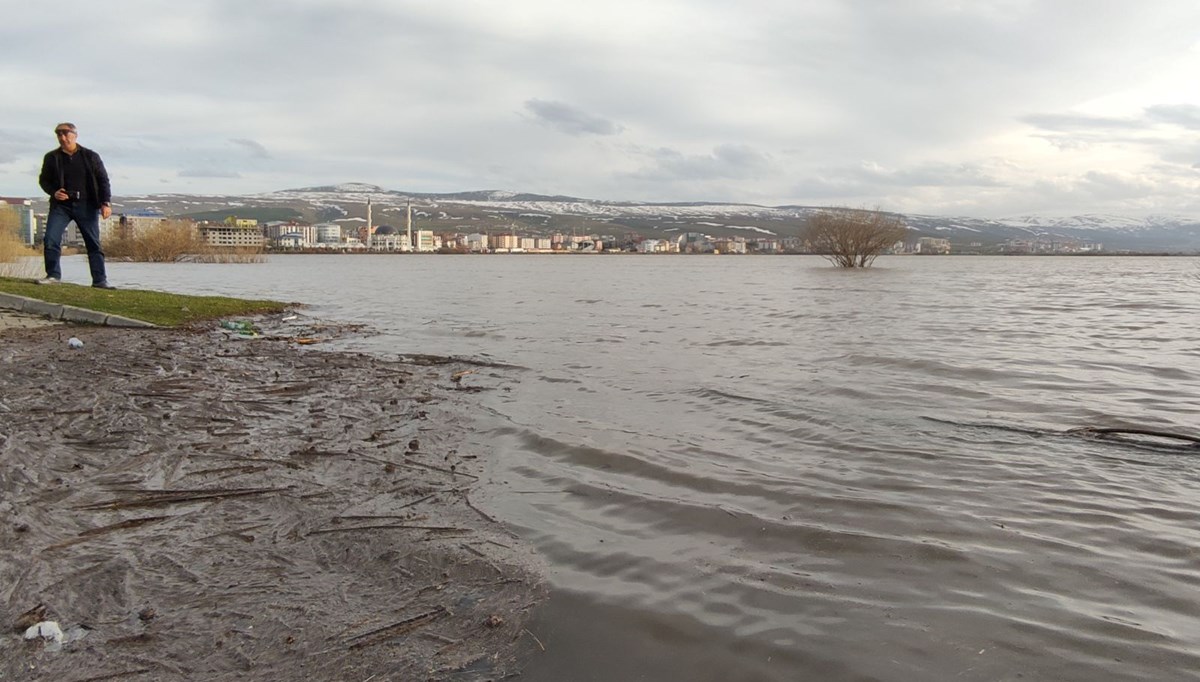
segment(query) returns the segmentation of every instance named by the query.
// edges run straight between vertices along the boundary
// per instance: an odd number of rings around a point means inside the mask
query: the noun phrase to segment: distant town
[[[117,237],[130,238],[168,223],[177,229],[190,229],[206,246],[277,253],[544,253],[732,254],[800,254],[813,253],[802,236],[714,236],[696,231],[681,232],[666,238],[654,238],[635,233],[617,234],[567,234],[563,232],[533,234],[500,224],[475,232],[434,231],[416,226],[411,205],[401,225],[378,224],[369,216],[313,224],[295,220],[263,221],[231,214],[219,221],[166,216],[156,210],[136,210],[116,213],[101,222],[101,241]],[[1000,243],[969,242],[952,244],[949,239],[913,234],[911,239],[897,242],[886,253],[922,255],[975,254],[1091,254],[1104,252],[1103,244],[1069,239],[1010,239]],[[0,204],[16,211],[20,217],[20,238],[31,247],[40,244],[44,228],[44,216],[34,214],[34,204],[30,199],[0,197]],[[82,238],[72,223],[65,236],[65,244],[82,246]]]

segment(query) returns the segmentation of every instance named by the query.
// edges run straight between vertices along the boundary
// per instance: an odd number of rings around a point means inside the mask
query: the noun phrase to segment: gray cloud
[[[230,170],[224,169],[205,167],[197,167],[180,170],[177,175],[182,178],[228,178],[232,179],[242,177],[238,172]]]
[[[1200,130],[1200,106],[1182,104],[1180,105],[1156,105],[1146,109],[1147,116],[1153,120],[1178,125],[1193,130]]]
[[[1153,194],[1155,189],[1155,183],[1138,177],[1129,177],[1121,174],[1098,171],[1091,171],[1086,173],[1080,178],[1079,186],[1082,191],[1089,193],[1096,197],[1107,200],[1140,198]]]
[[[22,156],[21,152],[25,151],[12,141],[7,139],[2,135],[0,135],[0,164],[8,164],[18,161]]]
[[[582,110],[560,102],[532,99],[525,102],[525,108],[541,122],[563,132],[573,135],[592,134],[606,136],[621,133],[621,127],[607,119],[587,113]]]
[[[20,131],[0,130],[0,164],[13,163],[19,160],[26,159],[31,161],[36,160],[40,166],[42,155],[56,145],[45,135],[38,136],[29,131]]]
[[[912,167],[890,170],[871,164],[856,168],[850,173],[858,176],[866,183],[906,187],[929,186],[960,186],[991,187],[1000,186],[1004,184],[982,166],[974,163],[951,164],[947,163],[928,163]]]
[[[948,197],[968,191],[975,193],[982,191],[1008,191],[1013,184],[1001,178],[999,172],[1006,164],[1002,161],[991,161],[987,164],[926,163],[904,168],[885,168],[876,163],[868,162],[855,166],[827,167],[807,177],[791,190],[797,195],[809,197],[817,203],[833,203],[849,205],[886,201],[896,207],[912,200],[913,196],[933,192]]]
[[[1143,120],[1137,119],[1093,116],[1078,114],[1061,114],[1046,113],[1042,114],[1033,114],[1022,117],[1022,121],[1038,128],[1054,132],[1064,132],[1110,130],[1133,130],[1146,128],[1147,123]]]
[[[231,142],[244,148],[254,157],[268,160],[271,156],[266,147],[253,140],[247,139],[230,139]]]
[[[712,154],[687,155],[673,149],[659,149],[649,152],[652,162],[651,166],[638,173],[637,177],[679,180],[742,179],[760,177],[769,172],[772,166],[770,158],[745,144],[722,144],[715,147]]]
[[[1045,141],[1059,150],[1066,152],[1082,150],[1086,149],[1099,139],[1093,136],[1074,134],[1050,134],[1048,135],[1037,135],[1036,137]]]

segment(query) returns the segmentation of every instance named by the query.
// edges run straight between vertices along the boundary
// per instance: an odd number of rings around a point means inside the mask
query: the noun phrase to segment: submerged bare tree
[[[868,268],[878,255],[905,238],[907,231],[903,219],[898,215],[875,210],[856,209],[845,207],[834,207],[822,211],[810,217],[805,236],[814,252],[823,256],[836,265],[846,268]]]

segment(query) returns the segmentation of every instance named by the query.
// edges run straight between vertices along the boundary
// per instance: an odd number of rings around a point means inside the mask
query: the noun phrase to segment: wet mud
[[[545,595],[533,553],[470,499],[481,486],[484,452],[460,451],[472,399],[468,375],[477,369],[461,362],[413,363],[318,349],[314,328],[293,334],[277,319],[262,322],[276,332],[245,340],[225,330],[143,331],[73,326],[5,330],[0,336],[0,625],[0,680],[33,680],[493,680],[514,675],[539,642],[524,628],[530,611]],[[21,636],[30,624],[53,620],[66,635],[64,644]],[[75,350],[66,343],[74,335],[85,343]]]

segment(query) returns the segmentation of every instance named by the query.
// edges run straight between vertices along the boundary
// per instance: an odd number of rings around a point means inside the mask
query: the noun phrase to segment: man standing
[[[66,228],[71,221],[75,222],[85,242],[93,288],[114,289],[107,281],[104,258],[100,245],[99,223],[100,217],[107,218],[111,215],[111,189],[108,175],[100,157],[97,153],[78,144],[76,126],[72,123],[60,123],[54,128],[60,147],[45,155],[39,179],[40,186],[50,197],[44,240],[44,255],[46,278],[38,280],[38,284],[52,284],[61,281],[60,261],[62,240]]]

